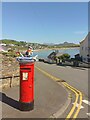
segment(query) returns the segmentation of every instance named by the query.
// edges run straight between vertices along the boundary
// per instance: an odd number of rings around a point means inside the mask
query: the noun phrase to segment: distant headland
[[[0,44],[2,44],[4,46],[16,48],[24,50],[25,48],[26,50],[29,45],[33,47],[34,50],[41,49],[52,49],[63,48],[67,48],[80,47],[80,45],[78,44],[66,42],[57,44],[49,43],[42,43],[44,44],[37,43],[33,43],[24,41],[20,41],[8,39],[2,39],[1,41],[0,39]]]

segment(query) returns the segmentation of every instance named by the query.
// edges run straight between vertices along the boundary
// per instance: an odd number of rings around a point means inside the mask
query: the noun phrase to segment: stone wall
[[[20,82],[19,78],[20,79],[19,77],[13,77],[15,76],[7,78],[6,78],[1,81],[0,83],[0,87],[3,91],[3,89],[7,89],[13,87],[17,85],[19,85],[19,80]]]
[[[19,72],[19,64],[16,60],[16,58],[9,57],[4,55],[0,54],[0,59],[2,60],[0,64],[1,64],[1,70],[0,75],[1,73],[0,78],[0,88],[5,89],[10,88],[14,86],[19,85],[19,79],[20,81]]]

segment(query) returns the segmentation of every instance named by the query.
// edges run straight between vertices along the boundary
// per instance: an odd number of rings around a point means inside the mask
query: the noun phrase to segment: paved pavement
[[[41,74],[41,72],[37,70],[35,70],[35,101],[34,110],[26,112],[19,111],[18,107],[19,103],[18,104],[19,98],[19,86],[11,88],[12,89],[5,90],[3,91],[2,96],[3,97],[2,104],[2,114],[3,118],[47,118],[54,114],[55,113],[59,110],[61,110],[63,106],[67,103],[68,104],[67,102],[68,98],[68,93],[63,87],[52,80],[43,74]],[[40,65],[39,63],[36,64]],[[54,71],[54,69],[51,70]]]

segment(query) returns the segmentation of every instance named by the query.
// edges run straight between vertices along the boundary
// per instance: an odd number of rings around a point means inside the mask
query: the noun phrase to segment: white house
[[[80,57],[82,57],[82,61],[84,62],[88,62],[86,63],[90,62],[90,31],[87,36],[80,42]]]
[[[1,46],[6,46],[6,44],[2,43],[0,43]]]
[[[0,45],[0,52],[8,52],[7,48],[4,46]]]
[[[9,44],[9,46],[16,46],[13,44]]]

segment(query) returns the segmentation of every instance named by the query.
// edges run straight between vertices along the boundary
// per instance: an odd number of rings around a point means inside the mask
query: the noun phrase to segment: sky
[[[82,40],[84,39],[88,32],[88,3],[86,2],[3,2],[2,5],[2,38],[5,39],[12,39],[20,41],[24,41],[36,43],[62,43],[66,41],[69,42],[78,43]]]

